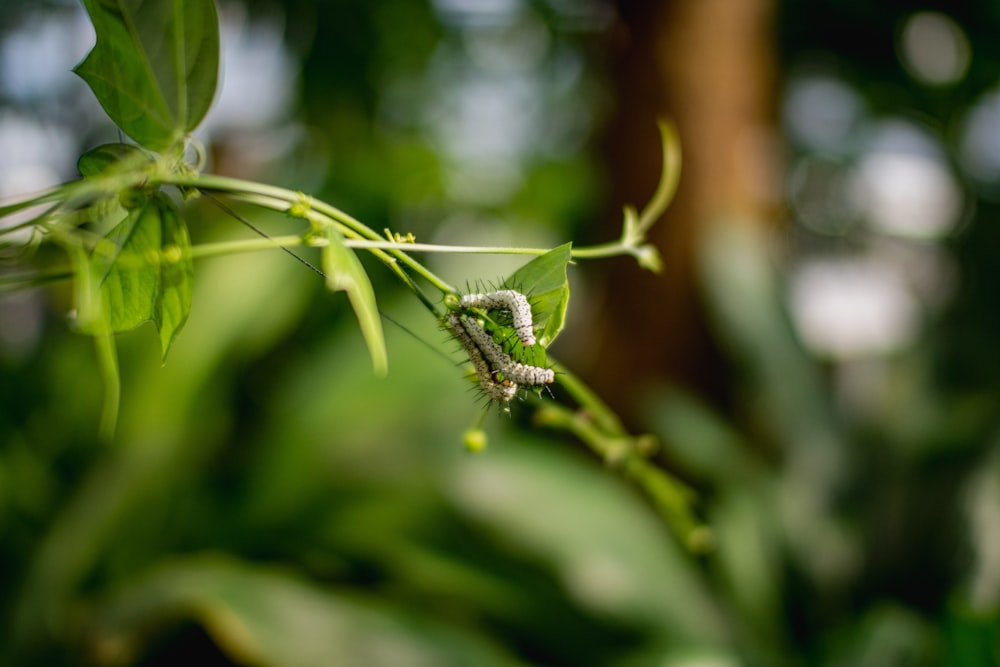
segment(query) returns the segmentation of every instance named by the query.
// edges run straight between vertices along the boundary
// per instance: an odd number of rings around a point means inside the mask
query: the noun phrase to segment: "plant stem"
[[[344,236],[382,242],[382,237],[373,230],[348,214],[327,203],[284,188],[226,177],[214,176],[188,176],[171,174],[164,177],[161,182],[177,186],[216,191],[227,194],[243,201],[279,211],[288,212],[294,205],[302,205],[311,221],[316,219],[308,214],[319,213],[326,217],[321,222],[325,224],[332,220],[344,226]],[[423,277],[445,294],[454,294],[458,291],[414,259],[410,257],[394,244],[390,247],[370,249],[381,261],[392,269],[397,260]],[[397,266],[393,270],[401,279],[404,275]],[[412,281],[407,279],[407,284],[412,286]]]
[[[616,437],[625,437],[629,434],[614,411],[608,406],[584,383],[566,368],[550,357],[549,361],[555,370],[560,384],[584,410],[588,412],[604,433]]]
[[[98,429],[99,435],[104,442],[109,442],[113,439],[119,411],[121,387],[117,353],[113,334],[109,332],[94,334],[94,341],[97,352],[100,371],[105,390],[105,394]]]
[[[682,539],[686,547],[694,551],[703,551],[711,546],[707,532],[695,516],[692,507],[694,491],[644,458],[636,438],[610,435],[603,430],[600,424],[586,408],[574,411],[558,404],[547,404],[538,408],[535,417],[536,424],[569,432],[583,442],[602,460],[619,472],[629,481],[641,489],[658,512]]]
[[[307,245],[303,236],[294,235],[281,236],[218,242],[195,245],[191,247],[191,257],[195,259],[223,255],[272,249],[276,247],[287,248]]]
[[[644,239],[645,234],[656,221],[664,212],[674,197],[679,183],[682,159],[679,136],[676,128],[672,123],[662,120],[657,123],[661,134],[662,156],[662,162],[660,178],[656,189],[652,197],[639,215],[637,227]]]
[[[66,192],[72,184],[66,184],[51,188],[42,192],[31,195],[26,199],[14,202],[0,207],[0,218],[30,207],[54,202],[57,204],[63,201],[66,197]],[[8,231],[8,228],[1,231]]]
[[[580,247],[574,247],[571,251],[571,256],[575,259],[593,259],[606,258],[623,255],[632,254],[629,247],[626,246],[619,241],[615,241],[592,246]]]
[[[462,246],[401,242],[383,240],[379,241],[359,240],[349,243],[349,247],[364,249],[404,249],[408,252],[422,252],[446,254],[499,254],[540,256],[551,249],[543,248],[492,247],[486,246]]]
[[[0,292],[11,292],[38,287],[51,283],[72,278],[74,275],[72,271],[66,270],[62,270],[54,273],[33,275],[27,276],[23,275],[7,276],[0,276]]]
[[[544,254],[549,249],[533,248],[500,248],[480,246],[451,246],[434,244],[406,243],[385,240],[375,241],[347,237],[344,242],[347,247],[363,250],[399,250],[403,249],[407,251],[449,254],[494,254],[539,255]],[[250,252],[277,247],[295,247],[299,246],[322,247],[327,246],[327,241],[321,237],[311,238],[299,235],[284,235],[266,238],[219,242],[202,244],[193,248],[193,257],[204,257],[244,252]]]

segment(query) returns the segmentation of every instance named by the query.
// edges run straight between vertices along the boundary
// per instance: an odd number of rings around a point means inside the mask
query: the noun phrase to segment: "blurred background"
[[[214,665],[658,665],[994,665],[1000,663],[1000,310],[995,299],[1000,287],[1000,7],[993,0],[858,2],[851,0],[232,0],[221,4],[223,62],[218,97],[197,137],[209,148],[208,171],[279,184],[319,196],[369,224],[440,243],[545,246],[616,239],[624,204],[645,204],[659,176],[658,116],[677,122],[685,156],[680,191],[652,237],[666,259],[663,274],[645,273],[628,259],[571,266],[571,320],[553,349],[638,431],[660,438],[658,462],[693,486],[716,545],[710,555],[689,555],[640,496],[570,438],[531,427],[529,406],[486,419],[491,447],[478,457],[462,450],[461,435],[481,412],[434,320],[377,265],[370,265],[381,309],[417,335],[389,326],[390,376],[375,379],[346,298],[325,292],[321,279],[278,251],[199,261],[191,318],[164,365],[150,325],[119,337],[123,393],[118,435],[110,445],[96,440],[102,390],[92,341],[69,331],[70,286],[0,295],[0,663],[13,665],[166,665],[195,658]],[[0,197],[19,195],[76,177],[75,158],[89,147],[121,139],[73,68],[94,42],[81,4],[67,0],[6,0],[0,16]],[[431,257],[432,268],[455,285],[497,280],[521,261]],[[188,217],[195,242],[248,237],[248,230],[216,208],[194,201]],[[287,222],[254,212],[253,222],[277,234]]]

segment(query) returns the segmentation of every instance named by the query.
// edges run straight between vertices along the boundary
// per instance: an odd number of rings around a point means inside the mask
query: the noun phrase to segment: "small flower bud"
[[[468,429],[463,435],[463,443],[467,451],[474,453],[478,453],[484,451],[488,444],[488,438],[485,432],[481,429]]]

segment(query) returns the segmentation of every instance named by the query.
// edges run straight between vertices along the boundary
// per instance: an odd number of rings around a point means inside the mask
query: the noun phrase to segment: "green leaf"
[[[160,286],[159,253],[162,243],[161,209],[150,199],[144,205],[133,210],[98,243],[92,255],[92,264],[98,280],[104,321],[108,331],[119,332],[134,328],[143,322],[152,319]]]
[[[89,298],[88,316],[81,320],[81,328],[89,333],[100,334],[130,330],[146,321],[153,321],[159,332],[162,352],[165,357],[171,343],[186,321],[191,305],[193,267],[187,229],[174,203],[164,194],[158,193],[134,209],[97,244],[90,259],[90,275],[99,292],[99,316],[93,316],[93,299]]]
[[[161,210],[162,251],[160,269],[160,287],[153,320],[159,332],[162,354],[165,358],[172,342],[187,320],[192,300],[193,268],[190,240],[187,227],[173,202],[164,196],[158,204]]]
[[[142,164],[147,164],[152,162],[151,158],[145,151],[131,144],[115,143],[101,145],[83,154],[77,162],[78,169],[84,178],[93,178],[119,170],[127,171]]]
[[[196,620],[221,650],[236,663],[245,665],[319,667],[334,665],[482,665],[490,667],[511,667],[522,664],[481,636],[439,622],[422,613],[404,612],[401,608],[353,594],[340,593],[280,569],[256,565],[223,556],[203,555],[177,558],[120,587],[90,616],[86,642],[96,651],[112,649],[117,664],[133,664],[161,638],[157,633],[185,619]]]
[[[370,353],[374,370],[377,375],[384,376],[387,372],[387,355],[382,327],[373,289],[363,266],[353,251],[347,247],[341,234],[331,227],[326,227],[326,236],[328,243],[323,250],[322,262],[328,288],[332,291],[345,291],[354,310]]]
[[[553,341],[563,328],[569,299],[569,289],[566,268],[571,256],[571,244],[568,243],[553,249],[529,262],[516,271],[504,281],[503,288],[516,289],[526,295],[531,303],[534,326],[539,345],[546,347]]]
[[[97,39],[93,49],[74,71],[86,81],[107,113],[121,129],[143,146],[161,151],[175,144],[200,123],[212,102],[218,78],[219,48],[218,20],[214,3],[209,0],[83,0],[95,28]]]

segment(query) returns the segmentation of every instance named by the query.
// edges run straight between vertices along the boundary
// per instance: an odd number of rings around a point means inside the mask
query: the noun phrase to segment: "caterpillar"
[[[496,379],[490,366],[479,347],[467,331],[464,325],[462,316],[455,312],[448,314],[447,324],[452,333],[466,351],[477,375],[480,386],[489,399],[502,403],[508,403],[516,394],[518,386],[511,380],[501,381]]]
[[[458,316],[458,321],[464,329],[465,333],[490,364],[507,379],[514,383],[534,386],[546,384],[551,384],[554,380],[554,373],[552,369],[529,365],[514,361],[493,339],[492,335],[486,331],[474,321],[462,316]]]
[[[516,290],[505,289],[487,293],[480,293],[463,295],[460,300],[460,307],[465,308],[501,309],[508,310],[511,314],[515,331],[524,346],[532,346],[536,344],[536,339],[534,335],[531,307],[526,297]]]
[[[527,365],[519,362],[512,361],[509,365],[500,368],[500,372],[508,379],[515,383],[534,386],[553,383],[556,375],[552,369],[536,366]]]

